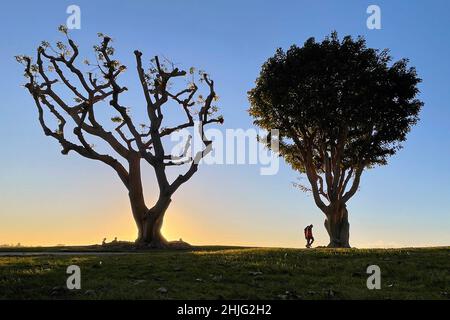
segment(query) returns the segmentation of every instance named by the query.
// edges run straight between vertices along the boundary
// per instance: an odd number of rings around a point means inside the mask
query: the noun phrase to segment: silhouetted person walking
[[[312,224],[308,226],[304,229],[305,238],[307,241],[306,248],[310,248],[314,241],[314,238],[312,232],[313,225]]]

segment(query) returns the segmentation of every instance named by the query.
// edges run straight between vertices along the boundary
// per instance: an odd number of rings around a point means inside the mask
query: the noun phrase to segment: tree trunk
[[[165,213],[170,204],[171,200],[169,196],[161,196],[158,200],[154,207],[149,210],[144,217],[142,224],[142,236],[140,244],[154,248],[163,248],[167,247],[168,241],[162,236],[161,230],[164,218]]]
[[[141,177],[140,158],[137,156],[131,158],[129,164],[129,174],[128,183],[127,187],[129,192],[129,198],[133,216],[138,230],[138,235],[136,243],[142,242],[143,236],[143,224],[144,218],[148,211],[145,201],[142,184]]]
[[[349,239],[349,230],[350,226],[348,220],[348,212],[345,205],[340,206],[328,214],[324,224],[330,238],[330,242],[328,245],[329,248],[350,248]]]
[[[169,192],[161,193],[157,202],[151,209],[148,209],[145,203],[141,178],[140,162],[140,158],[137,156],[129,160],[129,179],[128,183],[129,197],[134,219],[138,230],[138,236],[135,242],[137,246],[142,246],[156,248],[163,248],[167,246],[168,242],[161,234],[161,230],[165,213],[171,202],[171,193]]]

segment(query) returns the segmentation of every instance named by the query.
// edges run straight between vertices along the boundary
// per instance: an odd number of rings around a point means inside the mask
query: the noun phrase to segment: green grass
[[[450,248],[384,249],[320,249],[304,250],[294,249],[205,247],[184,251],[156,251],[122,255],[82,255],[14,257],[0,257],[0,299],[449,299],[450,267]],[[72,264],[81,266],[82,289],[70,291],[64,288],[67,280],[66,267]],[[366,267],[373,264],[381,266],[382,290],[368,290],[366,286]]]

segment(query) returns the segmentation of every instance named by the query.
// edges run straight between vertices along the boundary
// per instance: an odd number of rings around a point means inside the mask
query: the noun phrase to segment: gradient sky
[[[246,111],[249,106],[246,93],[253,85],[262,64],[279,47],[286,48],[295,43],[300,45],[311,35],[320,40],[334,29],[341,35],[365,36],[369,47],[390,48],[395,59],[408,57],[422,79],[420,98],[425,102],[420,123],[411,132],[403,150],[391,159],[388,166],[376,168],[364,174],[359,193],[350,201],[351,245],[358,247],[384,247],[450,245],[450,141],[450,108],[450,2],[445,1],[195,1],[3,1],[0,13],[0,66],[2,71],[0,113],[0,244],[20,242],[27,245],[84,244],[99,243],[103,237],[134,241],[136,233],[125,189],[111,169],[103,164],[83,158],[74,153],[62,157],[58,142],[44,136],[37,120],[37,113],[31,98],[23,88],[22,67],[12,58],[18,54],[32,54],[42,40],[55,41],[61,39],[56,27],[67,20],[67,5],[74,4],[81,6],[82,28],[71,33],[85,55],[90,54],[98,31],[113,36],[118,58],[130,68],[121,83],[135,82],[133,50],[140,49],[148,59],[155,54],[163,55],[187,67],[192,65],[208,71],[215,80],[226,128],[252,128],[252,122]],[[260,176],[257,165],[227,165],[203,166],[196,175],[175,194],[165,219],[164,234],[170,239],[180,238],[194,244],[219,244],[304,247],[302,230],[305,225],[313,223],[317,245],[328,244],[328,237],[323,226],[324,215],[315,207],[312,197],[293,188],[292,183],[299,176],[283,163],[276,176]],[[371,4],[380,5],[382,14],[382,30],[368,30],[366,26],[366,7]],[[155,198],[152,171],[145,170],[146,194],[150,200]],[[144,102],[136,90],[129,98],[139,106]]]

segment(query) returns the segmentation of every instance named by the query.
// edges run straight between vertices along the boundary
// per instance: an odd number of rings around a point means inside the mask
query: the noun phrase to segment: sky
[[[450,1],[432,1],[207,1],[172,1],[3,1],[0,13],[0,65],[3,75],[0,79],[0,244],[44,245],[100,243],[102,239],[135,240],[136,234],[126,190],[112,170],[103,164],[83,158],[74,153],[62,156],[57,142],[43,135],[32,99],[23,87],[23,69],[13,58],[19,54],[33,54],[42,40],[53,42],[62,39],[56,28],[67,21],[67,6],[74,4],[81,8],[81,29],[71,31],[71,36],[78,44],[82,54],[90,55],[99,31],[113,37],[117,56],[129,69],[122,80],[129,88],[128,103],[138,110],[144,103],[137,86],[133,51],[138,48],[148,60],[155,55],[164,56],[186,68],[193,66],[206,70],[215,81],[225,122],[223,129],[254,128],[248,113],[247,91],[251,89],[263,63],[280,47],[286,49],[293,44],[302,45],[311,35],[321,40],[335,29],[339,35],[365,36],[369,47],[390,49],[394,59],[408,58],[422,79],[420,99],[425,103],[419,124],[410,133],[403,149],[389,161],[389,165],[364,172],[359,192],[349,203],[350,243],[356,247],[397,247],[450,245],[450,141],[450,95]],[[281,160],[279,173],[262,177],[259,165],[206,165],[172,197],[172,203],[166,215],[163,231],[168,240],[182,239],[193,244],[211,244],[287,247],[304,247],[303,227],[313,223],[316,245],[326,245],[329,239],[323,226],[324,215],[315,206],[312,197],[292,187],[299,175]],[[366,8],[373,3],[381,8],[381,30],[368,30]],[[151,170],[145,169],[144,174],[146,196],[150,207],[157,192]]]

